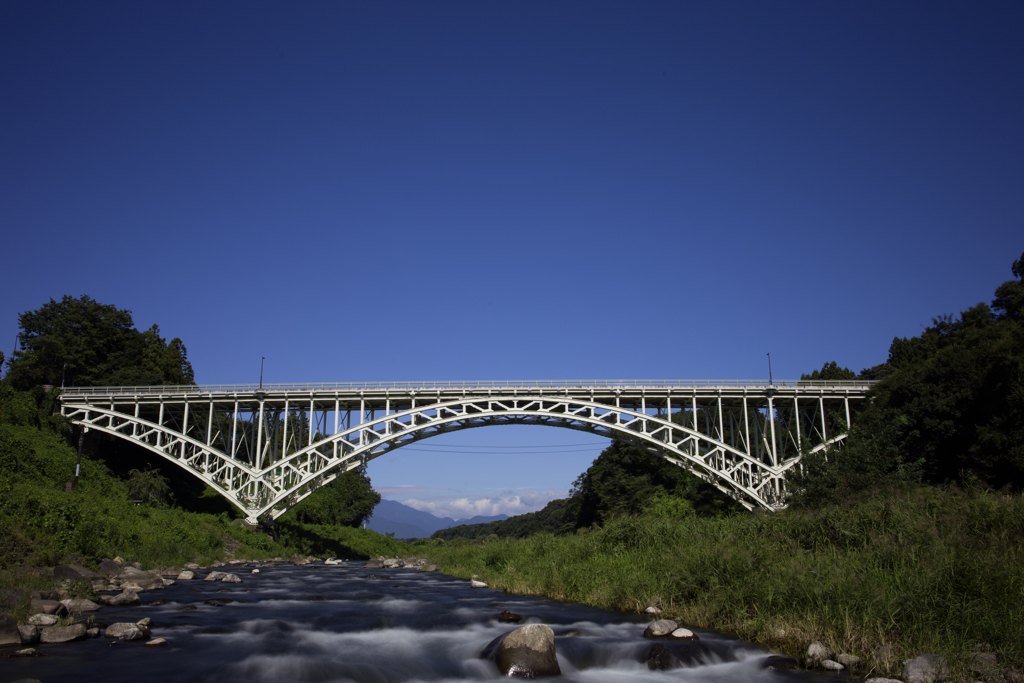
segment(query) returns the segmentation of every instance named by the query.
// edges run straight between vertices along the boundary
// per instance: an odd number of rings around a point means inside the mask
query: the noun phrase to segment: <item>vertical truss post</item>
[[[778,466],[778,451],[776,435],[773,400],[770,395],[768,398],[768,417],[770,425],[771,435],[771,451],[770,455],[773,467]]]
[[[158,425],[162,428],[163,426],[164,408],[164,404],[163,399],[161,396],[158,418]],[[160,448],[162,447],[162,430],[163,429],[157,431],[157,447]]]
[[[230,455],[232,460],[236,460],[237,446],[237,434],[238,412],[239,408],[237,398],[234,402],[234,408],[232,416],[232,426],[231,449]]]
[[[286,396],[283,417],[284,422],[283,427],[282,445],[281,458],[283,459],[287,457],[288,449],[288,424],[290,416],[289,400]]]
[[[336,396],[334,406],[334,429],[333,434],[338,434],[339,430],[340,410],[339,401]],[[336,460],[338,456],[338,445],[337,440],[333,440],[333,456]]]
[[[183,437],[188,437],[187,436],[188,428],[189,404],[186,398],[184,405],[184,411],[182,433]],[[186,439],[183,438],[181,442],[181,450],[180,448],[181,459],[184,461],[186,457]]]
[[[211,396],[209,408],[207,430],[205,444],[209,447],[212,441],[212,430],[214,407],[212,396]]]
[[[136,400],[134,408],[134,416],[135,420],[132,425],[132,438],[137,437],[138,417],[139,417],[140,403]]]
[[[745,447],[747,454],[753,456],[753,450],[750,435],[748,413],[748,397],[745,392],[742,399],[743,403],[743,408],[745,432],[744,431],[746,440]]]
[[[826,442],[828,440],[826,424],[825,408],[824,407],[823,396],[819,395],[819,403],[821,422],[821,432],[822,442]]]
[[[315,411],[314,400],[311,393],[310,402],[309,414],[308,437],[308,442],[307,447],[312,445],[315,417]]]
[[[257,470],[262,468],[262,447],[263,433],[264,411],[264,401],[260,398],[259,406],[257,434],[255,454],[253,465]]]
[[[802,437],[800,421],[800,417],[798,397],[795,393],[793,398],[794,404],[794,411],[796,424],[797,446],[797,458],[802,454]]]
[[[365,412],[365,401],[361,396],[360,401],[360,409],[359,424],[360,426],[364,424]],[[364,430],[361,428],[359,432],[359,445],[362,446],[365,444]],[[413,401],[414,404],[414,398]]]

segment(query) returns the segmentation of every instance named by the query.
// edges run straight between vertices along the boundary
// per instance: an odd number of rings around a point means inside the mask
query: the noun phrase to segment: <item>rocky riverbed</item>
[[[102,576],[87,577],[103,590],[95,603],[49,600],[45,606],[60,623],[37,625],[40,642],[4,645],[0,683],[31,679],[47,682],[63,679],[157,683],[163,681],[352,681],[371,683],[403,683],[407,681],[471,681],[509,676],[552,676],[595,683],[643,679],[654,681],[759,681],[836,679],[837,674],[791,670],[795,661],[721,634],[691,629],[654,615],[632,615],[529,597],[513,596],[433,572],[416,560],[356,562],[294,558],[288,561],[209,567],[175,567],[152,573],[126,564],[100,566]],[[41,637],[52,628],[73,629],[64,643]]]

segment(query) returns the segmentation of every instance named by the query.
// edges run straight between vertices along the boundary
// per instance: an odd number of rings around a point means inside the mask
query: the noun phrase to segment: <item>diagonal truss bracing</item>
[[[64,391],[61,413],[86,428],[131,441],[162,455],[211,485],[255,521],[261,516],[275,518],[337,476],[403,446],[441,434],[489,425],[528,424],[567,428],[634,443],[673,462],[719,488],[749,508],[779,509],[785,506],[784,475],[803,455],[844,439],[855,402],[864,398],[871,384],[864,382],[669,382],[641,381],[448,383],[326,386],[85,388]]]

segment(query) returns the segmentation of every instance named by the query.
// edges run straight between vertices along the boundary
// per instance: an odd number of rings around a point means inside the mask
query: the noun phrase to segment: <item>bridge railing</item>
[[[867,389],[875,382],[866,380],[776,380],[772,382],[762,379],[750,380],[515,380],[481,381],[357,382],[325,383],[182,385],[114,387],[65,387],[62,392],[64,396],[160,394],[242,393],[261,391],[271,393],[287,392],[393,390],[498,389],[536,388],[549,389],[639,389],[662,388],[682,389],[701,388],[792,388]]]

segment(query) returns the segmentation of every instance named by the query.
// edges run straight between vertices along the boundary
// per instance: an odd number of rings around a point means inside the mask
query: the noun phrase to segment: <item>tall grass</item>
[[[1024,498],[984,492],[923,488],[870,495],[856,502],[814,510],[713,518],[619,517],[603,528],[563,537],[548,535],[478,544],[458,543],[430,547],[427,551],[446,573],[466,577],[476,574],[493,587],[636,613],[653,604],[691,626],[725,631],[799,655],[811,640],[821,640],[837,651],[861,656],[877,674],[898,674],[903,660],[926,652],[942,653],[951,661],[957,678],[967,677],[969,654],[978,643],[989,643],[1011,664],[1020,665],[1024,640]],[[871,657],[883,644],[895,648],[894,658]]]

